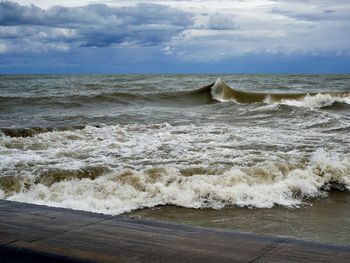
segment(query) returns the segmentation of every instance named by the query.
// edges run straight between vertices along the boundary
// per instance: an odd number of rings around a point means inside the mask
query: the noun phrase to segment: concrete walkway
[[[249,234],[232,231],[202,228],[143,220],[137,220],[78,211],[19,203],[0,200],[0,262],[162,262],[295,262],[350,262],[350,247],[299,241],[287,238]]]

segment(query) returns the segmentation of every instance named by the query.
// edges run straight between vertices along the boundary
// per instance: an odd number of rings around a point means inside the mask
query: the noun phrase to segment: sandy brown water
[[[123,215],[123,216],[135,218],[143,218],[183,224],[213,228],[228,229],[244,232],[248,232],[260,234],[278,235],[286,237],[291,237],[305,240],[350,245],[350,195],[347,193],[335,191],[326,198],[310,200],[308,204],[303,205],[299,208],[294,209],[282,207],[275,207],[272,209],[264,209],[233,207],[227,207],[219,210],[209,209],[191,209],[174,206],[161,206],[138,210]]]

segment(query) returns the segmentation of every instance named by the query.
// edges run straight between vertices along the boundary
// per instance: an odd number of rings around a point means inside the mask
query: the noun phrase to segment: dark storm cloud
[[[6,1],[0,3],[0,38],[13,39],[18,39],[25,38],[30,41],[53,42],[58,41],[76,45],[77,46],[87,46],[104,47],[124,43],[134,43],[147,46],[155,45],[168,40],[177,35],[189,26],[193,25],[194,21],[193,14],[174,8],[167,6],[155,4],[140,4],[128,7],[111,7],[102,4],[79,7],[66,7],[58,6],[45,10],[34,5],[28,6],[22,6],[14,2]]]

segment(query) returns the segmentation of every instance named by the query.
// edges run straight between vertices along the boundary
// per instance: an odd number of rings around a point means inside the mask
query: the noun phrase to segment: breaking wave
[[[329,92],[313,93],[293,94],[287,93],[283,94],[253,93],[234,90],[227,85],[219,78],[213,83],[205,87],[211,94],[213,99],[221,102],[228,101],[233,101],[239,103],[245,104],[254,103],[283,104],[293,106],[311,108],[317,108],[330,106],[336,103],[350,104],[350,92]]]
[[[127,169],[111,172],[101,167],[88,168],[83,171],[62,170],[46,172],[35,178],[24,178],[4,177],[0,178],[0,197],[10,200],[90,211],[111,214],[119,214],[136,209],[161,205],[173,205],[190,208],[212,208],[217,209],[227,206],[270,208],[276,205],[295,207],[301,205],[305,200],[325,195],[325,191],[335,188],[342,190],[350,190],[350,158],[340,158],[330,156],[325,152],[321,150],[314,153],[308,165],[303,168],[297,168],[298,164],[284,163],[266,163],[248,168],[234,167],[220,174],[198,173],[194,170],[192,174],[183,173],[180,169],[169,167],[162,167],[140,170]]]

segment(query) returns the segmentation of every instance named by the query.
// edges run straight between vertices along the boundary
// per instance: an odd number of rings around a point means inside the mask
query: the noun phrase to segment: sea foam
[[[173,167],[160,167],[140,170],[126,169],[118,169],[94,178],[73,178],[60,181],[47,185],[41,182],[32,185],[18,192],[14,192],[7,196],[6,199],[24,202],[77,209],[116,215],[139,208],[161,205],[173,205],[191,208],[212,208],[217,209],[227,206],[235,206],[265,208],[270,208],[276,205],[291,207],[296,207],[302,204],[307,199],[325,195],[327,190],[335,185],[350,190],[350,161],[348,157],[341,157],[337,155],[331,155],[321,149],[315,152],[307,165],[302,168],[298,168],[299,164],[287,162],[272,163],[267,162],[251,167],[233,167],[225,172],[216,174],[202,173],[187,175],[182,173],[180,169]]]
[[[350,98],[344,98],[340,96],[328,94],[323,94],[319,93],[315,95],[310,95],[308,94],[304,97],[300,99],[296,100],[284,99],[281,100],[281,104],[283,104],[293,106],[311,108],[319,108],[333,105],[336,102],[350,104]]]

